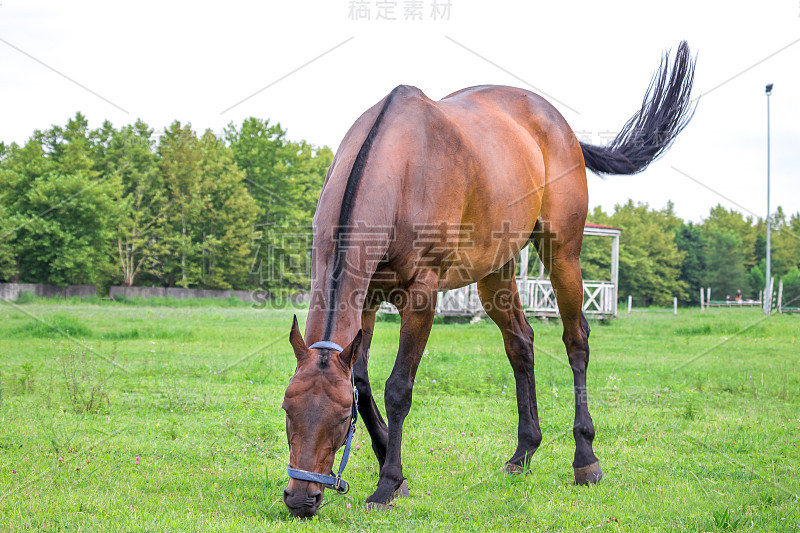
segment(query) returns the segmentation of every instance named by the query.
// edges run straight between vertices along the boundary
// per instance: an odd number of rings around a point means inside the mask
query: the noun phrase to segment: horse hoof
[[[395,491],[393,495],[393,499],[401,498],[405,498],[409,497],[410,493],[407,480],[404,479],[399,488]]]
[[[530,470],[523,467],[525,466],[512,463],[506,463],[505,467],[505,471],[509,474],[523,474],[527,475],[530,474]]]
[[[603,478],[603,474],[598,461],[594,463],[583,467],[574,468],[574,472],[575,484],[580,485],[585,485],[597,483]]]
[[[403,480],[399,488],[395,490],[390,500],[384,503],[366,501],[366,509],[369,511],[387,511],[395,508],[397,498],[408,498],[410,493],[407,480]]]
[[[366,507],[367,511],[388,511],[394,509],[395,505],[394,500],[387,503],[371,502],[366,502]]]

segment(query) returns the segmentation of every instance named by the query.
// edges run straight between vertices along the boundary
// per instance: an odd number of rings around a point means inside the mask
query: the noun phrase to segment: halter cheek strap
[[[358,414],[357,408],[358,404],[358,391],[355,385],[354,378],[354,373],[351,373],[351,381],[353,389],[353,401],[351,415],[351,422],[347,438],[345,442],[345,447],[337,474],[335,476],[332,470],[330,475],[326,475],[293,468],[287,465],[287,473],[289,477],[298,480],[319,483],[324,487],[333,489],[340,494],[346,494],[349,490],[349,484],[342,479],[342,475],[348,461],[350,453],[352,439],[355,431]],[[320,348],[333,349],[342,352],[343,350],[339,345],[330,341],[320,341],[311,345],[309,348]]]

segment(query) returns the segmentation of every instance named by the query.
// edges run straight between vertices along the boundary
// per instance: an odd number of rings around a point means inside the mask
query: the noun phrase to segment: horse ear
[[[339,354],[340,361],[345,368],[349,370],[355,363],[359,355],[362,341],[362,330],[359,330],[352,342]]]
[[[295,315],[290,333],[289,340],[298,361],[299,361],[306,356],[308,350],[299,328],[297,317]]]

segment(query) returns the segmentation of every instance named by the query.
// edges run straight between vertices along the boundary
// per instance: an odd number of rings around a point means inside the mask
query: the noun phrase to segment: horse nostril
[[[314,502],[313,507],[317,507],[320,505],[323,498],[323,492],[318,490],[318,491],[313,492],[308,494],[309,498],[313,498]]]
[[[316,490],[312,492],[305,492],[295,493],[287,488],[284,492],[284,502],[293,516],[307,518],[314,515],[322,502],[323,494],[322,490]]]

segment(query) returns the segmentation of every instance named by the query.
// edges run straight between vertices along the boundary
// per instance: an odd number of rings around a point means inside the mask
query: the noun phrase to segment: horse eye
[[[339,424],[343,424],[347,422],[348,421],[350,417],[348,416],[346,417],[344,417],[339,423]]]

